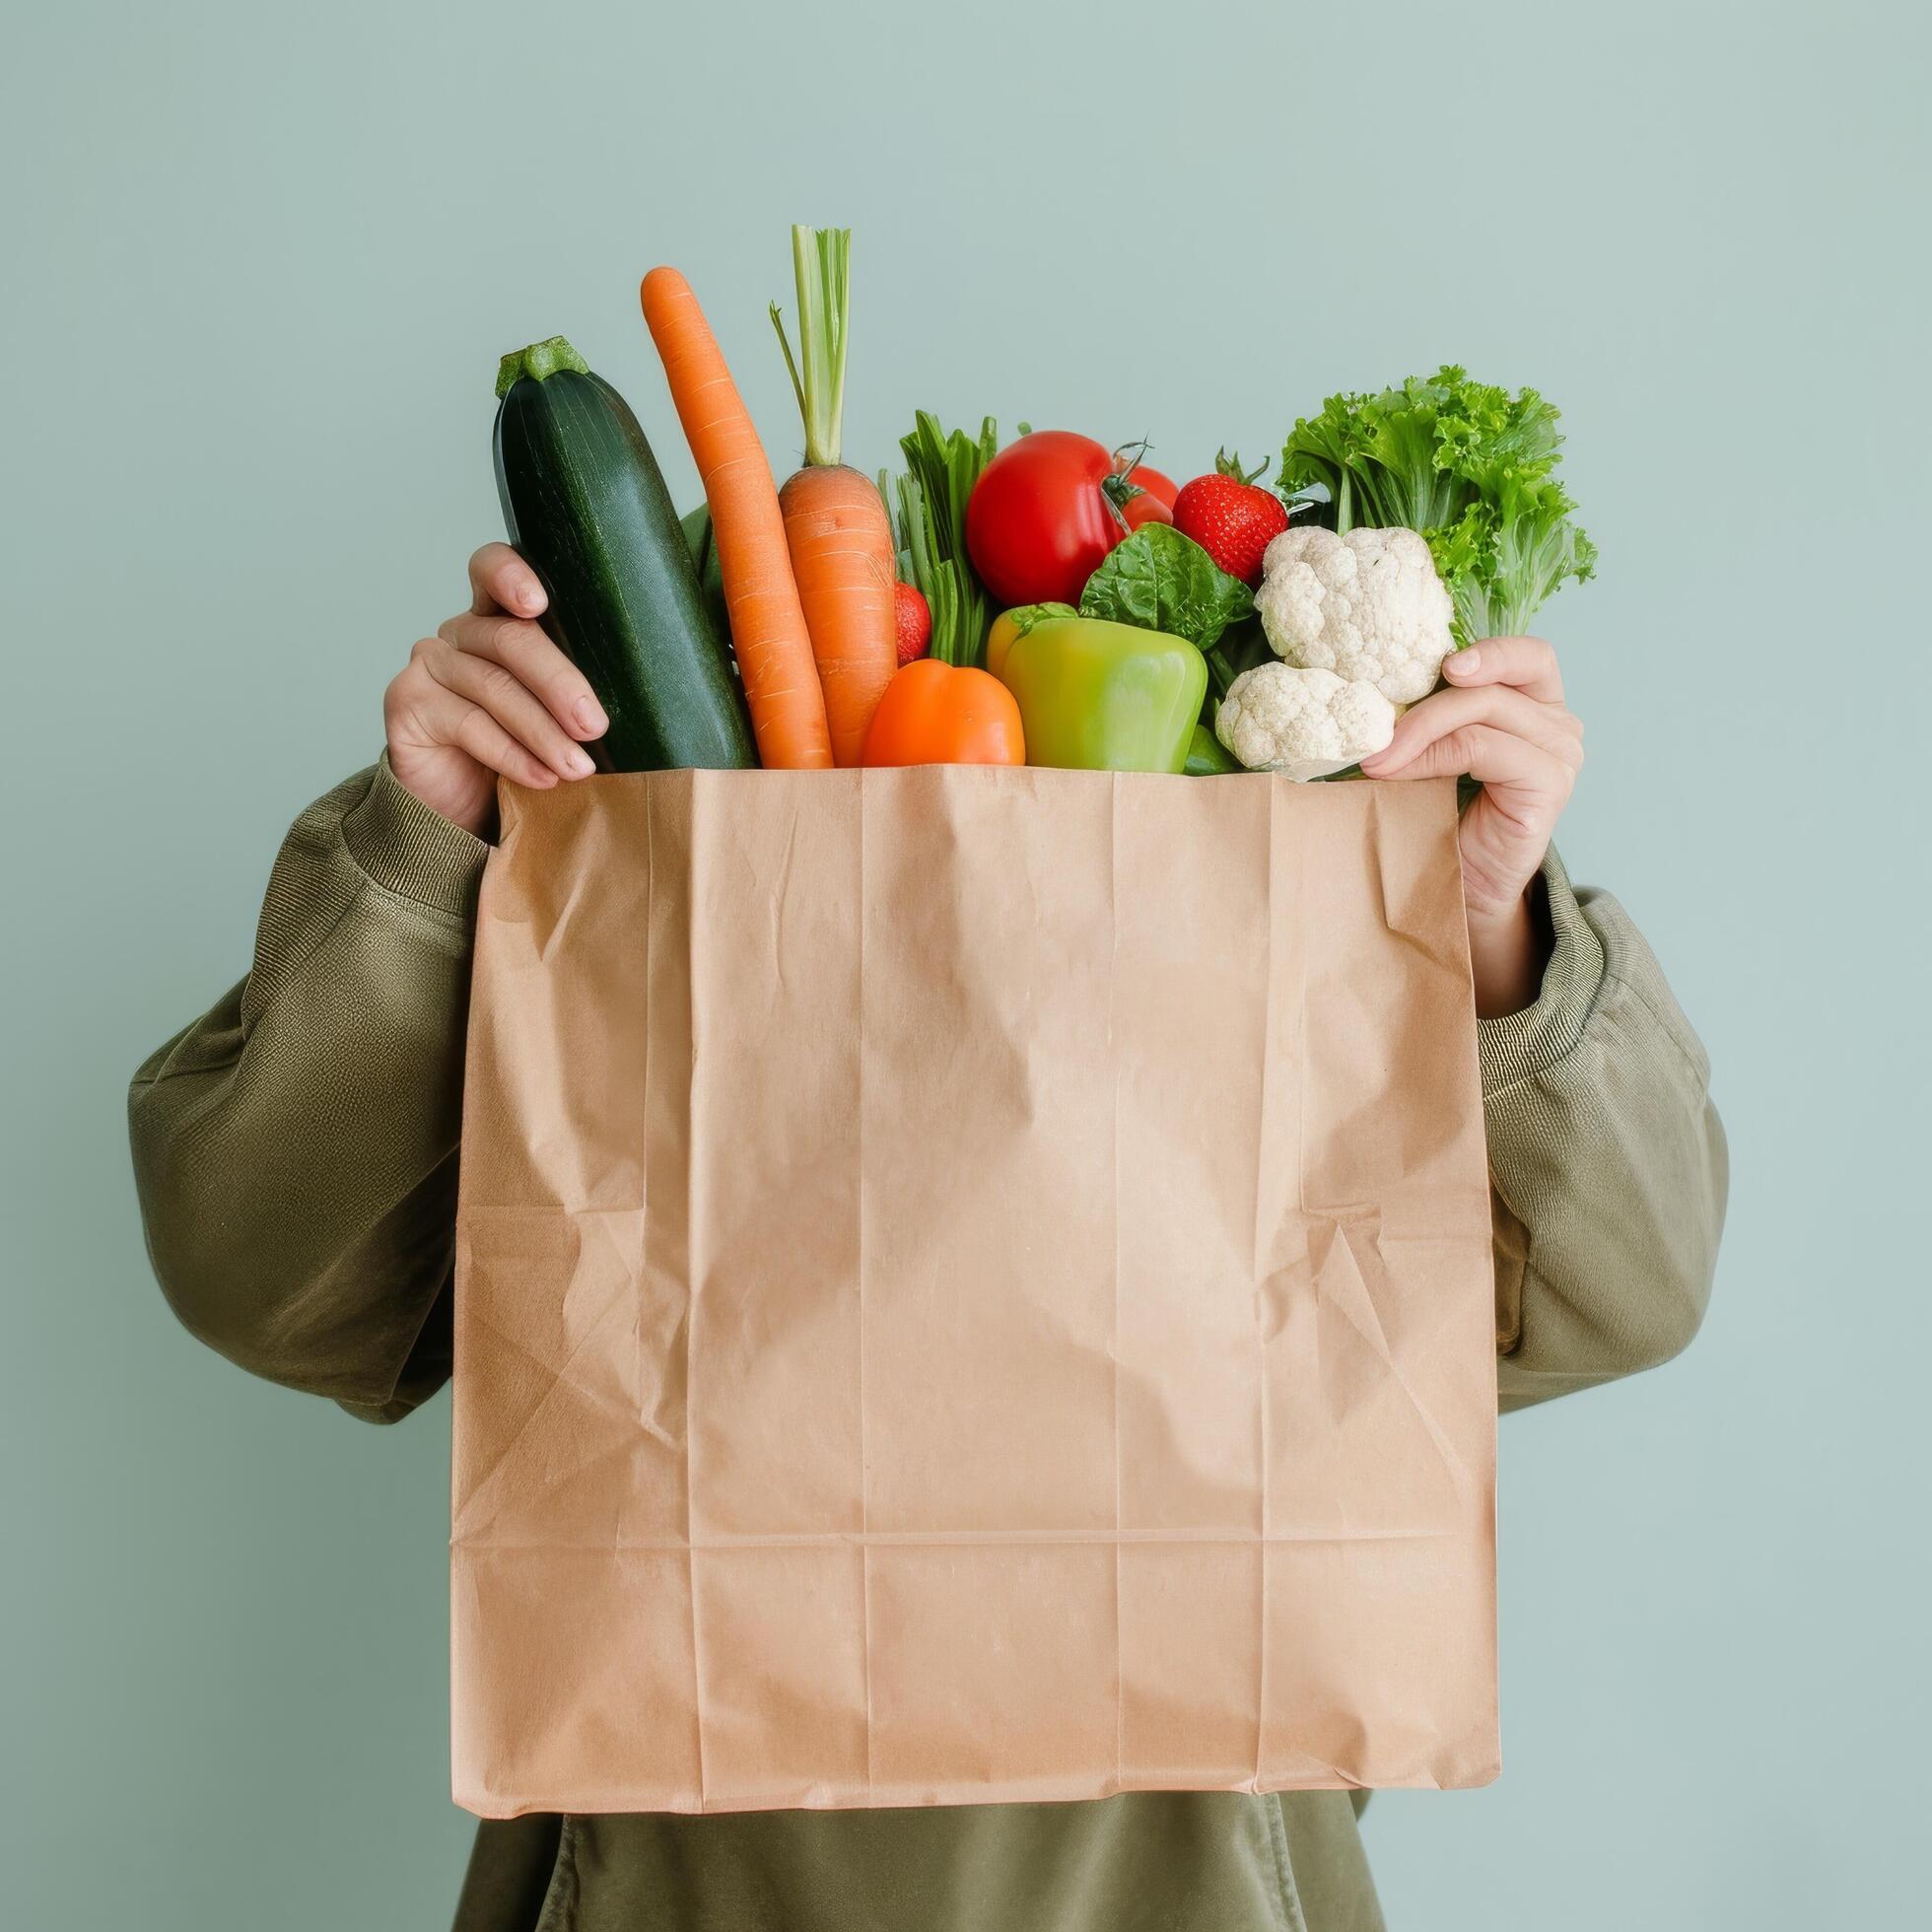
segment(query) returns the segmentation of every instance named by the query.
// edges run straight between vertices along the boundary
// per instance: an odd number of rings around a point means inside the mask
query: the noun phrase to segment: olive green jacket
[[[129,1095],[134,1164],[153,1265],[169,1301],[192,1334],[254,1374],[333,1399],[364,1419],[393,1422],[427,1400],[449,1375],[451,1272],[465,1003],[476,893],[487,846],[415,800],[381,763],[344,783],[300,816],[273,865],[249,975],[141,1067]],[[531,1819],[482,1824],[456,1914],[457,1932],[1362,1932],[1381,1925],[1348,1793],[1139,1794],[1087,1804],[864,1812]],[[1552,951],[1536,1004],[1480,1028],[1496,1232],[1499,1377],[1503,1408],[1520,1407],[1661,1363],[1690,1343],[1706,1303],[1723,1210],[1727,1162],[1701,1049],[1627,915],[1607,895],[1573,892],[1553,854],[1542,877]]]

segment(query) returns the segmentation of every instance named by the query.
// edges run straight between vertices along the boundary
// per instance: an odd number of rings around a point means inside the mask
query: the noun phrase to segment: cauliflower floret
[[[1332,670],[1344,678],[1367,680],[1393,705],[1417,702],[1435,687],[1443,660],[1453,648],[1451,596],[1438,576],[1426,540],[1412,529],[1360,527],[1340,536],[1318,526],[1294,526],[1272,540],[1263,556],[1263,580],[1256,600],[1270,646],[1291,666]]]
[[[1371,682],[1346,680],[1326,668],[1296,668],[1271,661],[1252,668],[1235,678],[1216,713],[1215,729],[1220,742],[1245,768],[1276,770],[1299,782],[1330,776],[1390,743],[1396,724],[1396,708]]]

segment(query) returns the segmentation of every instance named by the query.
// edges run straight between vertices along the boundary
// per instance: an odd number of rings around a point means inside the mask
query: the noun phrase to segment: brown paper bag
[[[1497,1770],[1493,1626],[1494,1314],[1484,1135],[1452,788],[932,767],[895,772],[635,774],[504,798],[505,832],[482,886],[468,1061],[455,1310],[452,1622],[454,1796],[481,1815],[1087,1799],[1129,1789],[1479,1784]]]

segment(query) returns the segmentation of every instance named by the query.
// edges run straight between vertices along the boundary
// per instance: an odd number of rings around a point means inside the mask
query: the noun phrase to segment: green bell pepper
[[[1012,691],[1022,717],[1027,764],[1076,769],[1182,773],[1207,687],[1208,668],[1201,652],[1185,639],[1101,619],[1050,616],[1021,630],[1000,620],[988,641],[987,667]]]
[[[1197,724],[1193,730],[1185,765],[1185,773],[1191,776],[1229,775],[1241,772],[1244,768],[1220,743],[1206,724]]]

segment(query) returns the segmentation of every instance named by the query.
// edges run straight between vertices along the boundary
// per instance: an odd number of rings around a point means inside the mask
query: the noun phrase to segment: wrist
[[[473,837],[493,843],[497,825],[497,797],[494,778],[473,768],[451,770],[449,757],[433,753],[427,756],[391,745],[387,749],[387,764],[397,785],[426,809]]]
[[[1533,864],[1521,870],[1521,855],[1498,856],[1483,849],[1473,849],[1466,839],[1461,851],[1465,915],[1472,928],[1480,926],[1496,932],[1521,920],[1540,883],[1540,866]]]
[[[1472,931],[1482,930],[1497,932],[1514,926],[1526,916],[1529,908],[1530,888],[1529,883],[1513,892],[1497,893],[1485,889],[1479,891],[1465,877],[1465,907],[1467,923]]]
[[[1535,1003],[1551,949],[1551,940],[1534,881],[1509,898],[1483,896],[1465,900],[1476,1008],[1479,1018],[1491,1019],[1520,1011]]]
[[[489,847],[466,828],[447,817],[399,780],[386,752],[376,768],[367,794],[343,819],[343,835],[352,857],[370,878],[388,891],[465,917],[472,909]]]

